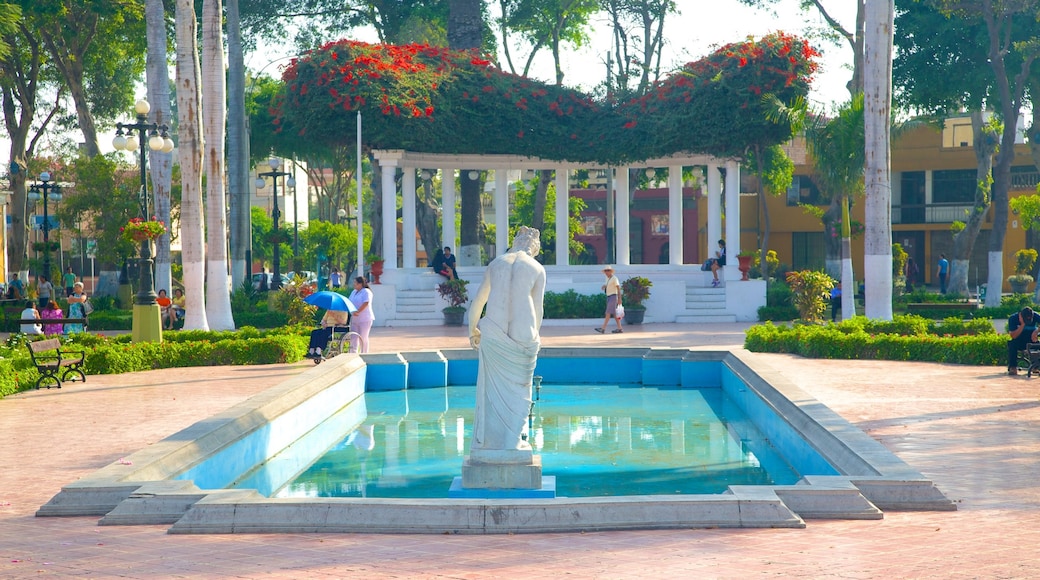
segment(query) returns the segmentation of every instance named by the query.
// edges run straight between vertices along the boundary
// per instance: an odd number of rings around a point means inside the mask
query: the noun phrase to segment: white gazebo
[[[739,163],[732,159],[721,159],[706,155],[678,155],[610,168],[617,171],[613,180],[614,250],[618,275],[622,280],[634,274],[652,279],[654,286],[647,304],[646,322],[716,322],[757,320],[757,309],[765,304],[765,282],[760,280],[741,281],[735,258],[740,251]],[[441,304],[434,288],[442,279],[427,268],[418,268],[415,229],[416,176],[420,171],[440,172],[442,191],[442,244],[458,248],[455,224],[456,179],[472,178],[460,172],[493,170],[495,178],[494,199],[494,224],[505,226],[496,228],[496,256],[508,251],[509,202],[507,172],[515,170],[555,170],[557,216],[567,214],[570,172],[580,169],[603,169],[601,165],[564,162],[511,155],[437,154],[396,150],[374,150],[381,172],[382,208],[397,208],[397,195],[401,195],[403,239],[398,240],[395,211],[383,211],[381,227],[385,260],[381,286],[375,286],[377,324],[388,325],[427,324],[439,318]],[[628,167],[668,168],[668,264],[630,264],[630,209]],[[683,224],[682,168],[704,167],[707,204],[706,238],[710,249],[719,238],[726,238],[728,266],[721,271],[724,283],[718,288],[711,288],[712,274],[684,261],[702,262],[708,256],[698,256],[691,260],[683,255],[683,239],[698,235],[698,224]],[[603,282],[600,265],[569,265],[567,220],[556,220],[556,264],[546,264],[548,291],[572,289],[584,294],[598,293]],[[458,275],[478,285],[483,275],[483,266],[460,262]],[[396,170],[402,170],[401,191],[397,190]],[[401,248],[401,265],[390,248]],[[545,324],[565,324],[571,321],[547,320]],[[725,185],[719,169],[726,167]]]

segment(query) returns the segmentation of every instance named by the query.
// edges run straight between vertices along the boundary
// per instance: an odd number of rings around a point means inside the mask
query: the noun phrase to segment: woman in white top
[[[607,280],[602,287],[606,295],[607,301],[604,321],[601,327],[595,329],[596,332],[603,334],[611,318],[615,320],[617,327],[612,333],[622,333],[621,321],[616,315],[617,306],[621,304],[621,286],[619,280],[614,274],[614,269],[608,265],[603,270]]]
[[[354,289],[348,298],[358,310],[351,315],[351,330],[360,336],[360,345],[355,344],[351,345],[360,353],[369,353],[369,333],[374,321],[374,314],[371,308],[372,304],[373,294],[366,279],[359,275],[354,281]]]
[[[25,308],[19,317],[24,320],[33,319],[40,320],[40,315],[34,302],[30,300],[26,303]],[[25,334],[39,335],[43,334],[42,326],[38,323],[34,324],[22,324],[20,327],[21,332]]]

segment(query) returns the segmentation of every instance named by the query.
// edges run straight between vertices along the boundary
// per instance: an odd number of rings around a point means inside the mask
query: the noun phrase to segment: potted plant
[[[1016,252],[1015,256],[1016,260],[1015,270],[1015,274],[1007,278],[1009,284],[1013,293],[1018,294],[1023,294],[1028,292],[1028,285],[1035,280],[1029,273],[1033,270],[1039,253],[1034,249],[1023,249]]]
[[[466,312],[466,304],[468,300],[467,286],[469,281],[461,279],[452,279],[444,282],[438,285],[437,289],[441,297],[448,301],[449,305],[442,310],[446,325],[461,326]]]
[[[150,220],[145,220],[141,218],[132,218],[125,226],[120,229],[123,238],[129,241],[140,242],[147,240],[154,240],[163,235],[166,231],[165,225],[154,217]]]
[[[637,276],[626,279],[622,284],[622,303],[625,309],[625,315],[624,320],[630,324],[639,324],[643,322],[645,314],[646,308],[643,302],[649,298],[650,294],[649,288],[653,285],[652,281],[644,277]]]
[[[749,280],[749,274],[754,256],[755,256],[756,252],[752,250],[743,250],[737,254],[738,264],[738,268],[742,275],[741,281],[745,281]]]
[[[384,269],[384,260],[381,256],[375,255],[370,255],[365,258],[371,266],[372,284],[380,284],[380,277],[383,273]]]

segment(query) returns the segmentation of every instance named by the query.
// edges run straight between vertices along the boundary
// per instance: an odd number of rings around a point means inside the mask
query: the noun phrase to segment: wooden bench
[[[978,309],[978,304],[973,302],[937,302],[933,303],[907,303],[907,313],[912,314],[933,312],[942,311],[973,311]]]
[[[35,388],[39,389],[42,385],[49,389],[52,385],[60,389],[63,381],[73,382],[78,380],[85,383],[85,375],[82,370],[82,365],[85,359],[85,354],[81,351],[71,351],[62,348],[60,340],[55,338],[31,342],[27,344],[34,365],[40,373],[40,378],[36,381]]]

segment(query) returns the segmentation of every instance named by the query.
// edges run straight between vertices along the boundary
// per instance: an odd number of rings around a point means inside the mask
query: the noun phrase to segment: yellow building
[[[892,211],[892,236],[917,262],[923,282],[933,285],[940,253],[952,259],[953,221],[964,221],[974,201],[976,182],[976,163],[969,117],[949,118],[942,131],[930,126],[920,126],[902,135],[893,143],[891,155]],[[766,198],[770,222],[769,248],[777,251],[780,261],[794,269],[823,269],[825,259],[824,231],[820,220],[799,207],[799,203],[820,204],[819,192],[811,182],[803,140],[797,139],[788,146],[788,152],[795,164],[795,180],[786,195]],[[1013,163],[1010,197],[1035,193],[1040,176],[1029,154],[1029,145],[1018,143]],[[741,247],[758,247],[759,236],[764,227],[765,215],[758,195],[741,195]],[[968,282],[970,289],[987,282],[987,256],[994,211],[990,207],[971,255]],[[1008,275],[1014,272],[1016,250],[1034,246],[1016,215],[1009,213],[1004,249],[1004,272]],[[852,241],[853,266],[858,280],[863,277],[863,241],[860,235]],[[864,204],[861,199],[853,201],[852,221],[864,223]],[[742,191],[758,191],[754,176],[746,166]]]

